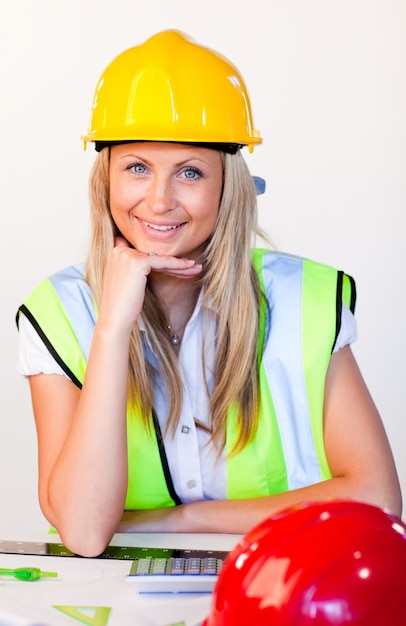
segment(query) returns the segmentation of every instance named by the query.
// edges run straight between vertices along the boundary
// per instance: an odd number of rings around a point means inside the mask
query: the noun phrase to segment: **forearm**
[[[326,501],[333,499],[353,500],[362,501],[378,506],[386,507],[386,503],[379,494],[365,485],[358,484],[348,479],[339,477],[327,480],[317,484],[275,495],[256,498],[233,500],[204,501],[186,505],[180,517],[183,528],[176,532],[204,532],[244,534],[263,519],[279,511],[304,502]],[[396,509],[395,514],[399,513]]]
[[[64,540],[72,550],[82,552],[82,544],[85,539],[86,549],[94,553],[102,550],[111,537],[119,521],[124,505],[127,486],[127,452],[126,421],[128,349],[123,337],[99,327],[95,332],[84,383],[64,444],[53,466],[42,501],[47,516],[57,528]]]
[[[221,500],[205,500],[168,508],[149,511],[125,511],[117,532],[146,532],[221,533],[244,534],[263,519],[283,509],[303,502],[322,501],[332,499],[350,499],[368,502],[383,507],[387,504],[382,499],[379,492],[358,481],[349,478],[337,477],[306,487],[274,495],[256,498]],[[400,510],[394,510],[394,514],[398,514]],[[387,496],[391,500],[391,493]]]

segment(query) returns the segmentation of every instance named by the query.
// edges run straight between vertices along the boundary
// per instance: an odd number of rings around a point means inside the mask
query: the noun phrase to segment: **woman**
[[[401,497],[395,466],[383,425],[349,348],[356,334],[354,318],[355,288],[352,279],[335,269],[303,259],[252,248],[257,234],[256,189],[240,149],[262,143],[258,131],[253,130],[249,100],[242,77],[229,61],[175,31],[164,31],[117,57],[104,72],[97,87],[87,141],[94,141],[98,154],[91,177],[93,236],[86,267],[72,266],[41,283],[20,308],[20,371],[29,378],[39,446],[39,497],[42,510],[70,550],[88,557],[101,553],[115,532],[244,532],[275,511],[299,502],[343,498],[370,502],[401,514]]]

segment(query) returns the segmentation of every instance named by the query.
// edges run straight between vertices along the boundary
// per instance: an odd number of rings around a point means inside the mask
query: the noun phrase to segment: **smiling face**
[[[202,252],[204,244],[212,233],[217,219],[223,183],[223,167],[221,153],[216,150],[173,143],[148,142],[114,145],[110,149],[110,209],[115,223],[122,235],[138,250],[145,253],[153,251],[158,254],[197,259]]]

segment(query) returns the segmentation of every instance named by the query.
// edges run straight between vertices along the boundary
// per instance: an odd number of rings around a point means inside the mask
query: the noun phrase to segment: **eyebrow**
[[[152,161],[144,156],[140,155],[135,152],[132,152],[123,154],[119,158],[120,160],[128,158],[138,159],[148,165],[152,165]],[[207,165],[211,165],[207,161],[195,155],[194,155],[173,164],[175,167],[179,167],[188,163],[191,161],[197,161]]]

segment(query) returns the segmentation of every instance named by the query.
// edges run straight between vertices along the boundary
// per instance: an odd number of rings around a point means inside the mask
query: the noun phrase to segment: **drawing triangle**
[[[54,608],[84,624],[87,626],[105,626],[107,625],[111,609],[107,607],[94,607],[82,606],[78,607],[70,606],[54,606]]]

